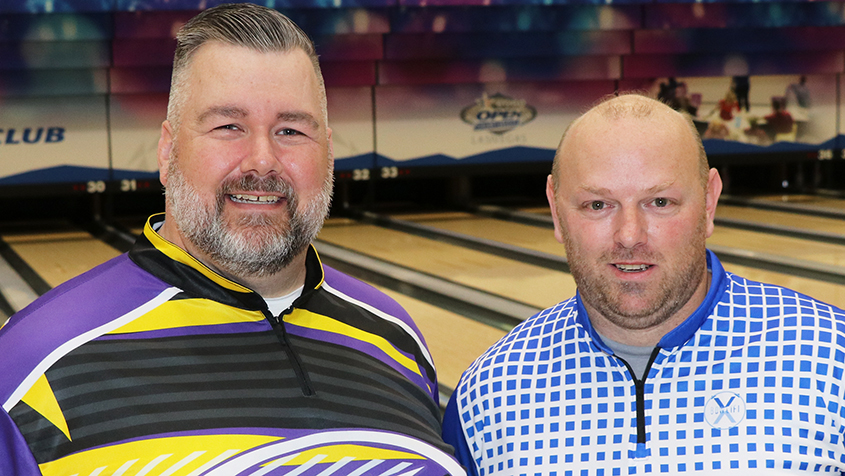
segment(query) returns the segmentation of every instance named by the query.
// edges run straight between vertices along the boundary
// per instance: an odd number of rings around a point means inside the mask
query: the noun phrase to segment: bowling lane
[[[744,230],[722,226],[716,226],[713,235],[708,239],[707,244],[724,246],[788,257],[840,266],[845,266],[845,245],[841,245],[785,236],[781,236],[768,233]]]
[[[86,232],[72,229],[64,229],[60,231],[30,232],[13,232],[5,233],[1,236],[17,254],[39,275],[52,287],[56,286],[120,254],[120,252]]]
[[[781,255],[820,260],[829,259],[828,263],[845,265],[845,247],[792,238],[782,241],[785,237],[775,237],[760,233],[754,233],[722,227],[718,227],[709,243],[717,243],[727,246],[740,247]],[[781,285],[840,307],[845,307],[845,286],[797,276],[728,263],[723,263],[727,270],[752,280]],[[520,233],[518,242],[513,242],[508,239],[514,234],[512,222],[492,219],[484,222],[484,230],[475,230],[473,234],[482,233],[487,239],[529,248],[534,248],[525,244],[527,240],[534,240],[548,247],[550,238],[558,247],[563,248],[554,238],[552,230],[526,225],[526,233]],[[437,220],[435,215],[427,215],[423,218],[425,225],[457,231],[461,228],[470,228],[477,218],[471,215],[466,224],[460,224],[457,215],[447,214],[443,220]],[[575,294],[567,289],[565,294],[561,288],[557,294],[558,301]],[[548,209],[523,210],[548,214]],[[739,245],[737,235],[743,240],[743,245]]]
[[[784,203],[806,205],[815,207],[828,208],[840,211],[845,211],[845,199],[825,196],[813,195],[768,195],[754,197],[755,200],[765,201],[775,203]]]
[[[383,288],[378,288],[394,299],[407,310],[418,326],[426,341],[437,369],[439,382],[451,388],[455,388],[462,372],[478,357],[492,345],[505,335],[503,331],[391,290]]]
[[[552,229],[545,230],[534,226],[461,212],[442,213],[413,214],[403,215],[393,215],[392,218],[410,221],[480,238],[484,238],[546,253],[566,257],[565,249],[555,238]],[[545,209],[546,215],[549,209]]]
[[[845,235],[845,220],[821,217],[791,212],[768,210],[723,204],[718,204],[716,218],[736,219],[781,226],[799,228],[804,230],[840,234]]]
[[[511,260],[485,253],[372,225],[339,221],[331,221],[326,224],[320,234],[318,239],[410,268],[541,308],[549,307],[560,301],[561,296],[571,296],[575,290],[574,282],[569,274]]]

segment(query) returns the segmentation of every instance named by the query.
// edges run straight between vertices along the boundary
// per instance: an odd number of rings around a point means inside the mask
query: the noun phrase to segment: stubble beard
[[[704,278],[706,267],[705,234],[705,217],[699,223],[693,236],[680,253],[676,269],[665,269],[670,265],[663,260],[662,254],[643,246],[627,249],[617,245],[615,249],[602,254],[595,263],[588,262],[565,228],[562,233],[571,271],[583,301],[592,307],[607,320],[621,329],[640,330],[652,328],[672,318],[692,297]],[[605,269],[610,262],[640,261],[658,263],[664,267],[662,279],[658,283],[620,282],[609,277]],[[626,303],[626,297],[643,297],[651,295],[646,301],[636,307]]]
[[[175,153],[171,158],[168,168],[168,182],[165,195],[168,207],[180,233],[200,251],[208,256],[215,266],[231,276],[252,278],[270,276],[278,273],[288,266],[317,236],[328,213],[331,200],[333,177],[330,169],[319,193],[302,211],[298,210],[299,197],[290,184],[278,176],[259,177],[252,174],[226,180],[217,190],[213,203],[207,203],[187,181],[179,168]],[[233,191],[279,193],[285,197],[286,216],[258,214],[244,215],[231,220],[225,216],[227,195]]]

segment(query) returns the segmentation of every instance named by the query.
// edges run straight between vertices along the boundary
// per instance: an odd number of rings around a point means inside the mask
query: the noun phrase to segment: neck
[[[274,275],[258,277],[231,276],[223,271],[206,264],[220,274],[232,280],[240,283],[250,288],[265,298],[273,298],[285,296],[304,285],[306,274],[305,260],[307,252],[307,249],[291,260],[291,263],[282,270]]]
[[[159,230],[159,235],[185,251],[217,274],[251,289],[265,298],[272,298],[285,296],[304,285],[306,274],[305,261],[308,249],[307,247],[298,255],[283,269],[277,273],[267,276],[240,276],[229,273],[217,265],[208,254],[201,251],[188,240],[184,239],[177,229],[173,219],[168,220],[166,216],[163,226]]]
[[[592,325],[599,334],[619,343],[632,346],[644,347],[649,346],[656,346],[665,335],[673,330],[695,312],[704,300],[710,287],[711,275],[708,270],[694,293],[684,305],[669,317],[647,328],[630,328],[616,323],[606,317],[582,298],[582,302]]]

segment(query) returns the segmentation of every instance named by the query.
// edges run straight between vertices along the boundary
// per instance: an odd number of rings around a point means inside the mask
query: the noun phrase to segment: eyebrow
[[[235,106],[225,106],[212,106],[202,113],[197,119],[197,123],[202,123],[212,116],[220,116],[233,119],[243,119],[249,115],[248,111],[242,108]],[[290,111],[288,112],[281,112],[277,114],[277,121],[299,123],[303,123],[316,129],[320,128],[319,122],[309,113],[300,111]]]
[[[664,191],[668,189],[675,184],[675,183],[674,179],[673,181],[668,181],[657,185],[646,190],[647,193],[652,194]]]
[[[290,112],[282,112],[277,115],[277,120],[285,122],[305,123],[315,129],[319,129],[320,125],[318,121],[310,114],[305,112],[297,111],[292,111]]]
[[[247,116],[249,114],[245,109],[234,106],[212,106],[197,117],[197,123],[204,123],[209,117],[216,116],[221,116],[234,119],[241,119]]]
[[[666,181],[668,182],[661,183],[645,190],[645,193],[649,194],[653,194],[661,192],[670,188],[676,182],[672,181]],[[607,188],[603,187],[588,187],[581,187],[581,190],[593,194],[602,196],[611,195],[611,190]]]

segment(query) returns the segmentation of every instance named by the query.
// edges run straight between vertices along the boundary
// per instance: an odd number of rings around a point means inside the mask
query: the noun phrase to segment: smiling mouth
[[[233,201],[237,203],[254,204],[274,204],[280,201],[282,197],[271,195],[262,195],[240,194],[228,194],[229,198]]]
[[[633,273],[642,272],[648,270],[652,265],[640,264],[633,265],[623,264],[613,264],[617,269],[625,273]]]

